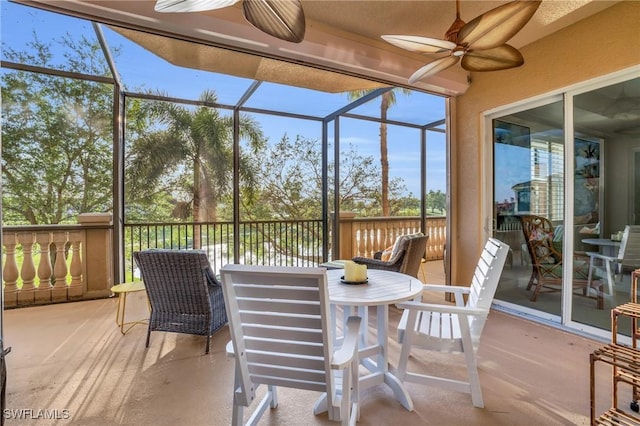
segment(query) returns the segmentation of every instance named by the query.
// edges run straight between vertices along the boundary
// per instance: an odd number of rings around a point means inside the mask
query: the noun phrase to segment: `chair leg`
[[[243,405],[239,401],[239,395],[237,392],[240,386],[240,379],[239,366],[236,360],[235,365],[233,396],[232,419],[231,426],[242,426],[243,422]]]
[[[422,258],[424,259],[421,259],[421,263],[419,269],[418,275],[418,279],[423,283],[427,283],[426,270],[425,271],[426,265],[426,259]]]
[[[147,332],[146,342],[145,347],[147,348],[149,347],[150,337],[151,329],[151,325],[150,323]]]
[[[470,390],[473,406],[479,408],[483,408],[484,406],[482,392],[479,375],[477,370],[477,366],[474,353],[472,348],[470,351],[465,348],[464,354],[466,361],[469,380]]]
[[[594,257],[590,255],[589,266],[587,281],[587,287],[589,290],[592,286],[593,273],[594,265]]]
[[[209,354],[210,348],[210,335],[207,335],[205,354]]]
[[[538,276],[536,286],[532,295],[530,299],[533,302],[535,302],[542,288],[542,281]]]
[[[268,385],[268,390],[271,394],[271,396],[270,407],[273,409],[277,408],[278,402],[277,391],[277,387],[272,385]]]
[[[405,376],[407,372],[408,363],[408,359],[410,355],[412,339],[417,325],[418,311],[411,309],[409,311],[405,330],[403,334],[403,339],[401,343],[401,350],[396,375],[401,382],[405,382]]]
[[[526,290],[529,291],[533,285],[536,279],[537,274],[535,269],[533,269],[527,286]]]
[[[617,306],[616,298],[616,294],[614,284],[614,279],[611,266],[611,262],[605,260],[606,266],[607,281],[608,287],[609,297],[611,298],[611,302],[613,307]]]
[[[462,337],[462,345],[467,368],[469,384],[469,389],[474,407],[483,408],[484,406],[482,391],[480,383],[480,379],[477,367],[476,356],[473,345],[468,324],[466,317],[460,316],[460,322]]]
[[[236,399],[234,396],[233,407],[232,416],[232,420],[231,424],[234,426],[242,426],[243,420],[243,406],[237,403]]]

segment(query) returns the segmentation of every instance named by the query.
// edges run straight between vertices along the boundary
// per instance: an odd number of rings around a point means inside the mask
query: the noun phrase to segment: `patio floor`
[[[224,349],[230,336],[226,326],[213,336],[211,353],[204,355],[204,337],[158,332],[152,333],[150,347],[145,349],[146,326],[138,325],[123,337],[115,323],[115,298],[9,310],[5,312],[5,344],[13,348],[7,359],[8,371],[6,424],[149,425],[228,425],[231,420],[233,360],[226,357]],[[469,395],[411,384],[407,385],[416,409],[410,413],[394,400],[389,389],[380,385],[361,394],[361,425],[524,425],[589,424],[589,354],[603,343],[532,322],[501,312],[492,312],[487,323],[478,355],[479,367],[485,402],[485,409],[473,408]],[[280,389],[278,408],[264,415],[261,425],[317,425],[332,424],[325,415],[315,416],[310,412],[318,393]],[[451,369],[445,361],[453,357],[419,352],[411,361],[424,372],[449,369],[455,376],[465,373],[461,357],[453,355],[459,363]],[[610,406],[610,368],[600,364],[596,371],[598,411]],[[145,315],[146,307],[142,292],[129,297],[127,319]],[[392,307],[390,315],[390,336],[394,337],[400,311]],[[400,347],[393,339],[390,343],[390,362],[395,364]],[[627,407],[631,393],[621,386],[621,407]],[[426,275],[439,281],[437,267]],[[17,420],[21,409],[24,419]],[[54,415],[58,420],[42,418]]]

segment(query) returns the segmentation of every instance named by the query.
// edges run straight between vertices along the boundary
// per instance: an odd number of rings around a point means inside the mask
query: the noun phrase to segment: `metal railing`
[[[322,220],[280,220],[278,221],[253,221],[240,223],[237,240],[239,245],[240,263],[251,264],[295,266],[316,266],[324,261],[322,257]],[[137,275],[132,258],[132,252],[147,249],[200,249],[206,252],[213,269],[217,272],[224,264],[233,263],[236,240],[233,222],[212,222],[206,223],[185,222],[181,223],[132,223],[124,225],[125,257],[125,272],[127,280]]]

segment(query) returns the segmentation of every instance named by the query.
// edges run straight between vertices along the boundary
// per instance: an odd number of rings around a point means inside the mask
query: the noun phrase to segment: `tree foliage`
[[[392,184],[389,179],[388,143],[387,134],[387,122],[386,124],[388,110],[397,102],[396,91],[402,91],[403,94],[408,95],[412,92],[410,90],[397,88],[383,93],[380,97],[380,183],[380,200],[383,216],[388,216],[392,215],[391,207],[390,203],[393,189]],[[375,89],[359,90],[353,91],[348,93],[349,99],[354,100],[360,98],[372,92]]]
[[[243,202],[243,217],[254,219],[272,218],[285,219],[321,219],[322,181],[322,162],[320,141],[297,135],[294,141],[286,133],[280,141],[267,147],[258,154],[253,156],[250,162],[259,165],[258,195],[256,202],[249,203]],[[373,157],[359,154],[350,144],[340,155],[339,203],[342,210],[355,211],[364,216],[381,214],[379,185],[380,171]],[[334,199],[334,164],[328,164],[328,195],[330,202]],[[401,179],[394,179],[390,185],[393,196],[399,196],[405,189]]]
[[[137,102],[134,111],[140,111],[135,117],[137,123],[131,131],[133,136],[126,158],[126,205],[145,207],[154,206],[158,199],[169,200],[173,204],[172,215],[178,219],[187,219],[191,215],[194,222],[212,222],[218,220],[218,206],[221,201],[230,197],[233,189],[233,116],[221,114],[218,109],[208,106],[191,107],[172,102],[158,101]],[[240,136],[248,140],[250,150],[259,150],[264,144],[264,138],[260,126],[248,116],[241,116],[239,126]],[[255,178],[251,164],[241,163],[240,169],[243,180],[254,183]],[[216,104],[216,94],[208,90],[201,93],[200,100],[205,105]]]
[[[437,209],[440,214],[444,213],[446,206],[446,194],[439,190],[436,191],[430,190],[426,197],[426,203],[427,209],[431,209],[431,213],[435,213]]]
[[[2,77],[2,124],[3,210],[5,223],[53,224],[73,221],[82,212],[110,211],[112,207],[111,184],[112,159],[113,87],[107,84],[24,71],[4,70]],[[21,63],[36,63],[51,66],[53,42],[65,51],[66,66],[78,72],[100,76],[110,75],[98,44],[85,38],[75,40],[68,36],[44,44],[36,38],[29,45],[31,54],[3,46],[6,60]]]

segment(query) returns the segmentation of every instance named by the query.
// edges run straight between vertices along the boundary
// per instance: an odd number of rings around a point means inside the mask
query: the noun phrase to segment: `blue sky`
[[[122,49],[115,63],[127,90],[161,89],[171,96],[188,99],[197,99],[204,89],[214,89],[220,103],[233,105],[253,81],[246,79],[177,67],[134,44],[103,25],[103,30],[110,47]],[[33,32],[37,29],[38,38],[43,41],[59,39],[67,32],[83,35],[92,40],[96,37],[90,22],[50,13],[0,0],[2,42],[16,49],[24,49],[27,41],[33,39]],[[322,117],[350,103],[347,93],[330,94],[264,82],[246,106],[307,114]],[[419,130],[390,125],[388,131],[390,176],[403,178],[408,190],[416,196],[420,193]],[[445,117],[444,98],[417,92],[407,96],[397,92],[397,103],[389,112],[390,119],[424,125]],[[377,123],[343,118],[340,122],[340,139],[343,146],[351,142],[361,155],[372,155],[379,162],[379,127]],[[319,122],[303,120],[285,120],[272,116],[256,115],[266,136],[274,143],[286,133],[293,139],[297,134],[311,138],[321,138],[321,126]],[[445,192],[446,182],[445,134],[436,132],[427,132],[427,190],[440,190]],[[379,116],[379,100],[374,100],[351,111],[359,115]],[[57,55],[54,63],[63,63],[62,52],[53,52]],[[329,140],[333,145],[333,128]]]

